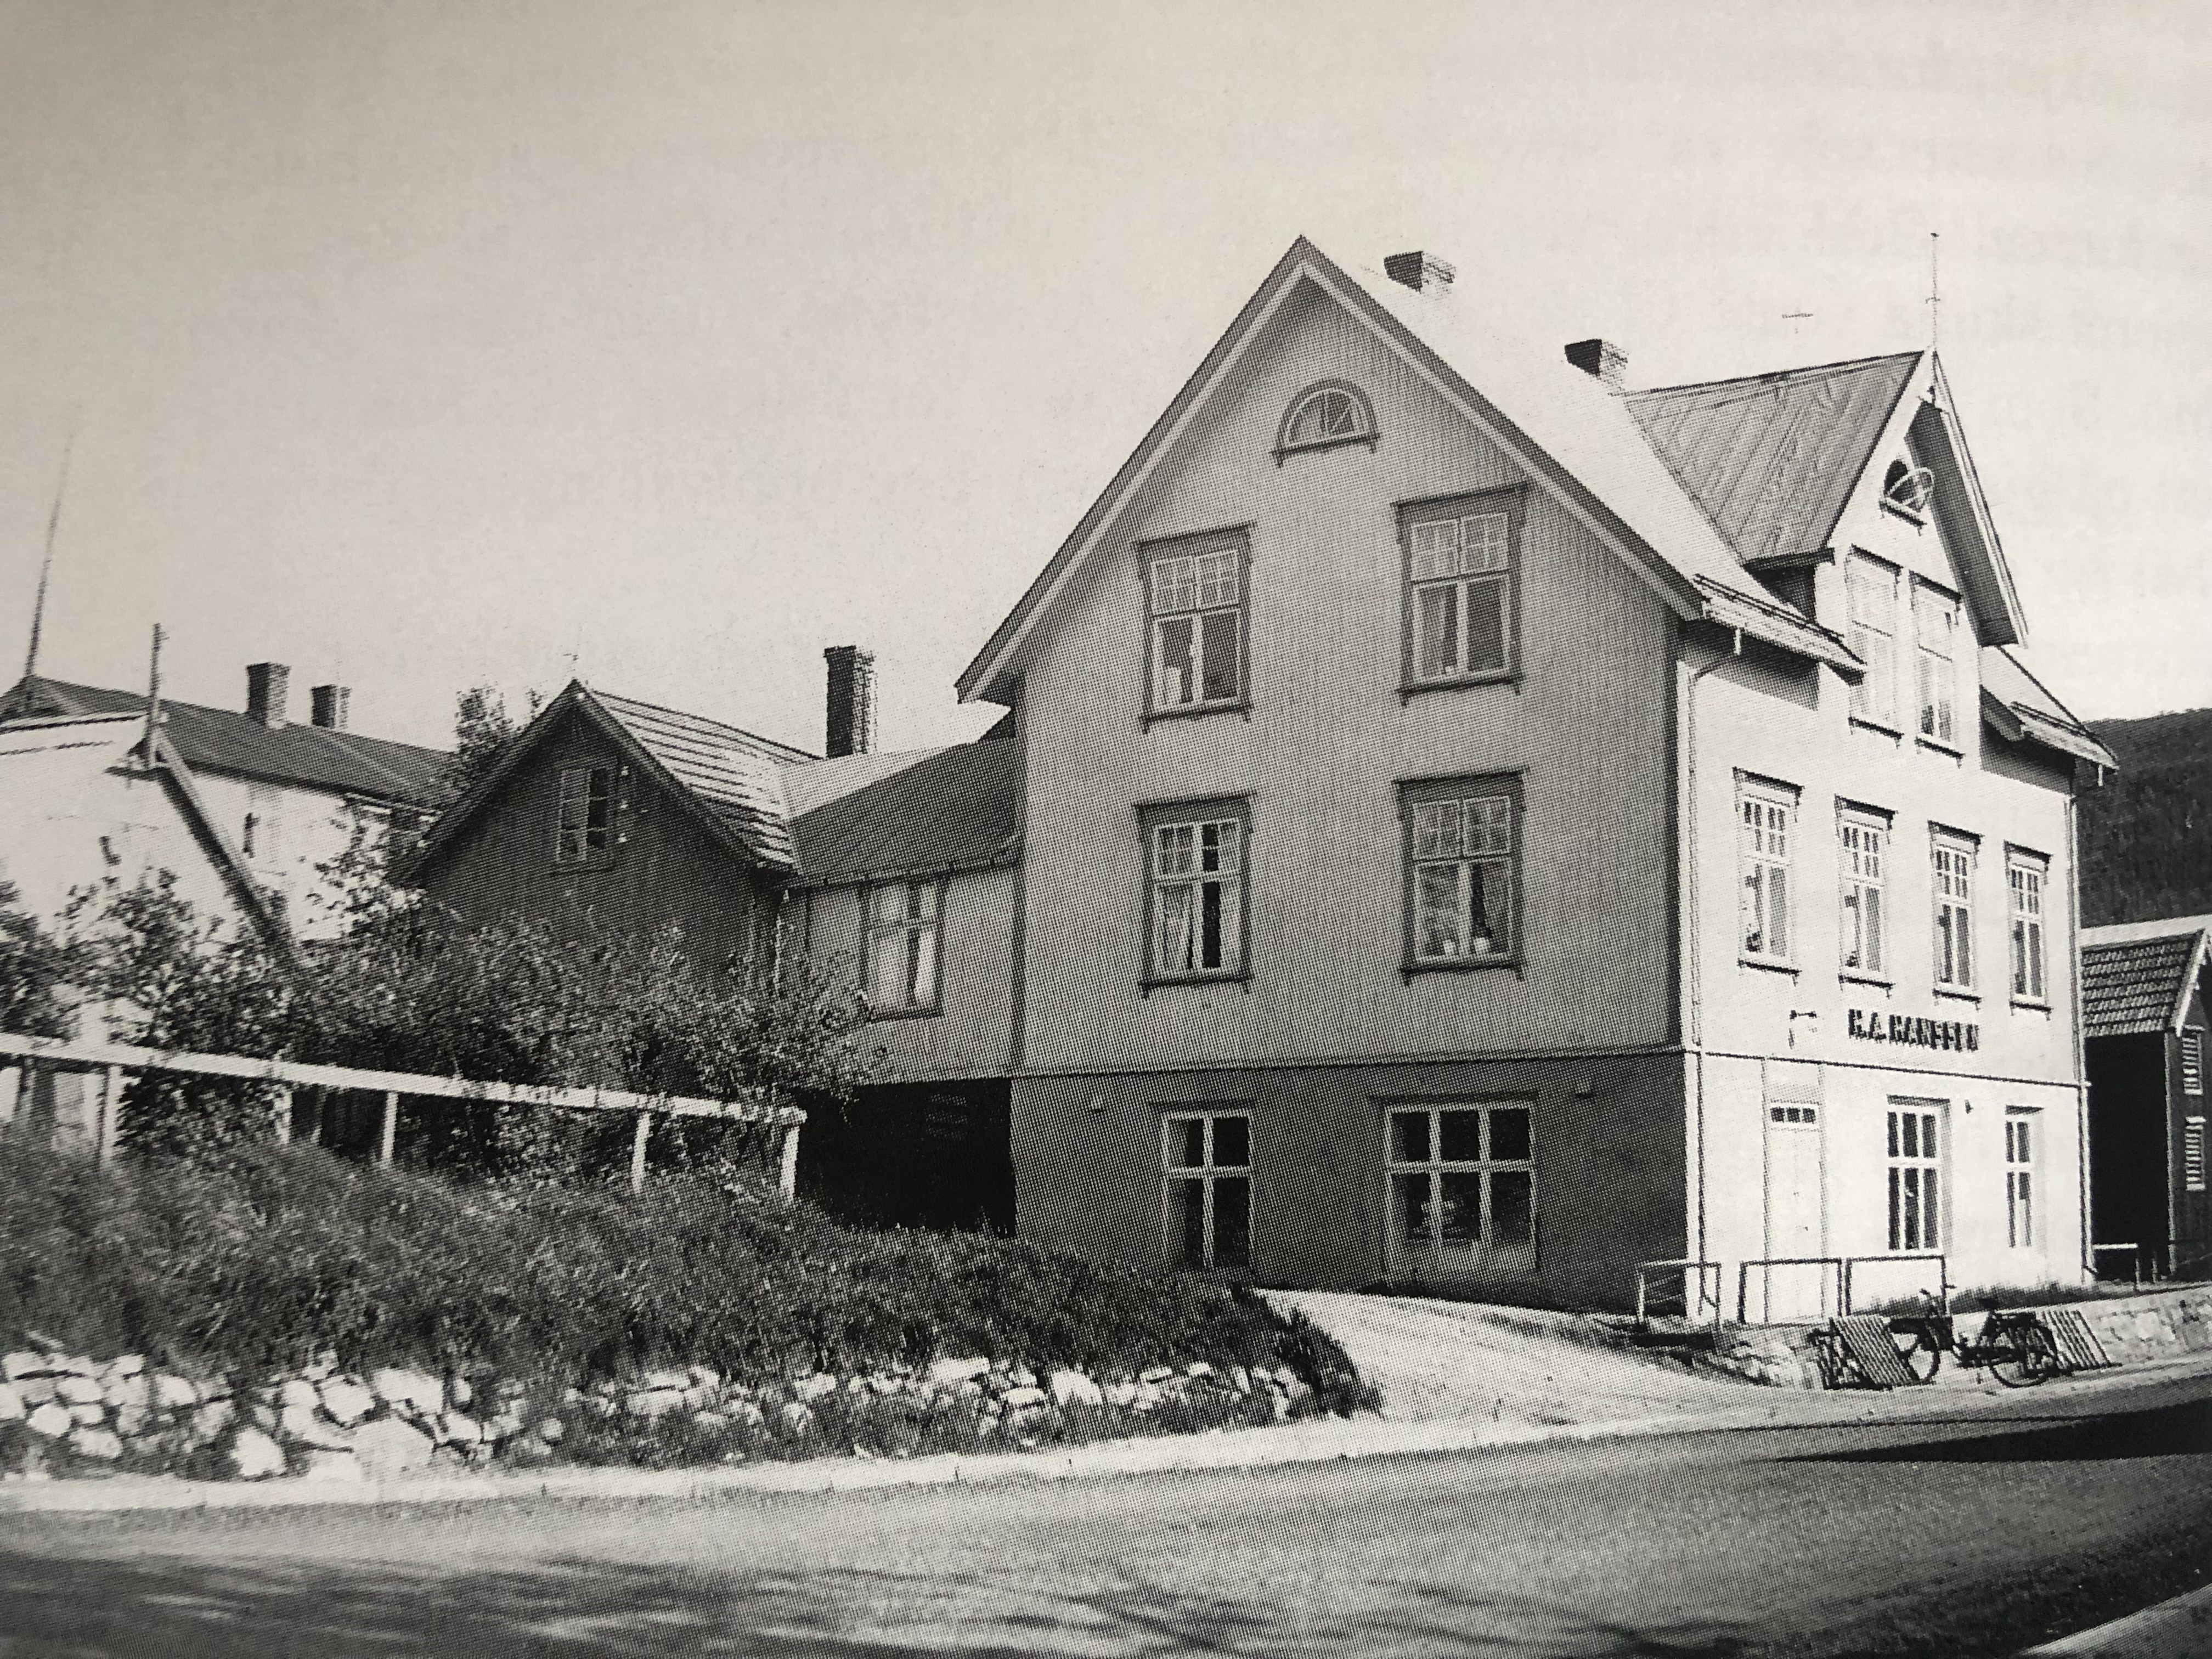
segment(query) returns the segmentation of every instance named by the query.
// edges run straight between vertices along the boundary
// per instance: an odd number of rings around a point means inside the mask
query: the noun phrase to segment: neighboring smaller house
[[[2208,940],[2212,940],[2212,915],[2087,928],[2081,932],[2084,1025],[2089,1096],[2094,1239],[2100,1244],[2135,1244],[2150,1251],[2161,1271],[2193,1277],[2212,1273],[2212,1188],[2208,1188],[2205,1078]]]
[[[63,911],[74,890],[112,878],[126,884],[164,869],[176,873],[185,896],[211,914],[230,914],[275,934],[313,939],[337,926],[320,870],[362,836],[376,837],[396,818],[426,814],[442,803],[446,754],[422,746],[365,737],[348,729],[349,689],[333,684],[313,689],[313,720],[304,726],[288,720],[286,665],[267,662],[249,666],[246,708],[241,712],[164,699],[160,705],[160,739],[149,760],[146,747],[147,696],[31,677],[0,695],[0,875],[18,886],[27,908],[50,919]]]

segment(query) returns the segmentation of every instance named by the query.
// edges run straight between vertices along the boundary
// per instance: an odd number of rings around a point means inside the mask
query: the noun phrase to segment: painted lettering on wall
[[[1934,1019],[1852,1008],[1847,1013],[1847,1030],[1851,1037],[1952,1051],[1973,1051],[1978,1048],[1979,1027],[1978,1024]]]

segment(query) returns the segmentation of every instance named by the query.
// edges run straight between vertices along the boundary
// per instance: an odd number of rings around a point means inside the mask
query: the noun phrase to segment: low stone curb
[[[2212,1586],[2208,1586],[2106,1624],[2026,1650],[2019,1659],[2197,1659],[2212,1650]]]
[[[1922,1390],[1881,1395],[1776,1391],[1764,1402],[1737,1409],[1578,1424],[1527,1425],[1464,1419],[1417,1422],[1329,1419],[1268,1427],[1097,1443],[1058,1450],[967,1456],[946,1454],[905,1459],[843,1458],[728,1468],[650,1470],[601,1468],[368,1480],[295,1478],[249,1483],[143,1477],[13,1483],[0,1490],[0,1514],[121,1512],[497,1502],[547,1498],[692,1499],[742,1493],[801,1494],[1226,1469],[1686,1434],[1828,1426],[1918,1414],[1935,1402]],[[2199,1354],[2044,1385],[2064,1389],[2069,1397],[2130,1386],[2159,1374],[2212,1374],[2212,1355]],[[1953,1420],[1968,1401],[1952,1392],[1942,1406]],[[1992,1383],[1980,1397],[2020,1397]]]

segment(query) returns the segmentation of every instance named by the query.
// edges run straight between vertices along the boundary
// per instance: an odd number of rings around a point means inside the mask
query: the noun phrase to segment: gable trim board
[[[2085,997],[2084,1027],[2085,1038],[2141,1035],[2153,1030],[2170,1033],[2180,1031],[2193,995],[2212,953],[2212,929],[2203,918],[2183,918],[2166,922],[2083,929],[2081,949]],[[2159,1026],[2144,1026],[2140,1013],[2131,1019],[2125,1006],[2127,983],[2114,986],[2099,975],[2094,983],[2088,969],[2108,963],[2126,971],[2129,956],[2148,958],[2132,966],[2138,975],[2147,971],[2173,975]],[[2160,951],[2160,946],[2183,948]]]
[[[1459,373],[1399,314],[1301,236],[1284,255],[957,683],[962,701],[1006,701],[1015,661],[1043,616],[1055,606],[1101,538],[1272,319],[1302,283],[1309,283],[1358,320],[1643,580],[1679,617],[1738,628],[1793,653],[1826,663],[1853,680],[1864,667],[1839,635],[1799,615],[1746,593],[1718,574],[1742,568],[1700,508],[1686,501],[1686,517],[1709,545],[1667,549],[1657,547]],[[1680,487],[1623,410],[1619,417],[1661,480],[1680,499]]]

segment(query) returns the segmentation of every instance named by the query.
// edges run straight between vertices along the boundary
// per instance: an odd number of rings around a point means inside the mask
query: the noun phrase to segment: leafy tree
[[[2136,720],[2098,721],[2093,727],[2113,751],[2120,765],[2102,789],[2082,793],[2079,815],[2083,921],[2093,925],[2212,912],[2212,709],[2199,709]]]
[[[520,722],[509,714],[504,693],[489,684],[482,684],[460,693],[456,701],[455,745],[444,780],[455,796],[464,793],[489,771],[504,749],[544,705],[543,696],[535,688],[527,692],[527,712]]]
[[[71,972],[71,952],[50,935],[37,919],[20,908],[20,892],[10,884],[0,880],[0,1032],[58,1038],[67,1036],[70,1022],[65,991]]]

